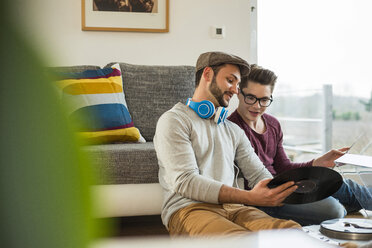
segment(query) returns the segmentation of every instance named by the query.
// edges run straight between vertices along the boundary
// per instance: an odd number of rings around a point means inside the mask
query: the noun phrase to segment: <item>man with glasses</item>
[[[334,167],[334,160],[343,155],[350,148],[344,148],[337,150],[332,150],[317,158],[308,162],[302,163],[294,163],[290,161],[286,154],[282,145],[283,134],[278,120],[274,117],[265,113],[266,109],[270,106],[273,100],[272,95],[277,77],[272,71],[263,68],[256,65],[251,65],[251,73],[241,81],[238,95],[239,103],[237,110],[227,118],[242,128],[254,148],[255,152],[266,167],[274,176],[280,173],[290,169],[307,166],[313,166]],[[330,219],[341,218],[345,216],[347,212],[353,212],[362,209],[361,205],[368,210],[372,210],[372,201],[369,197],[368,189],[358,184],[351,180],[345,180],[342,186],[333,196],[320,201],[306,204],[292,205],[287,205],[276,207],[258,207],[275,218],[292,219],[303,225],[318,224],[325,220]],[[245,189],[249,190],[248,182],[245,178]]]

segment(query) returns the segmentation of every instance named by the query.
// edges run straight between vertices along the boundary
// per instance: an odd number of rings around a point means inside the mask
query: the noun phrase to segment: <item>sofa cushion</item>
[[[99,184],[131,184],[154,183],[158,183],[158,164],[153,142],[148,142],[144,143],[109,144],[86,146],[83,149],[91,159],[97,176],[98,177],[96,181]]]
[[[124,63],[119,63],[121,68],[123,81],[123,86],[129,110],[135,125],[141,132],[144,138],[148,141],[152,141],[155,131],[157,121],[162,114],[174,106],[178,102],[186,102],[187,98],[192,97],[195,87],[195,70],[193,66],[163,66],[135,65]],[[109,63],[106,67],[110,66],[115,63]]]
[[[61,72],[57,75],[59,79],[55,83],[60,90],[61,100],[62,104],[67,108],[69,117],[76,125],[79,135],[86,141],[90,143],[106,143],[130,141],[135,142],[140,140],[140,134],[138,129],[134,127],[131,117],[127,108],[122,86],[122,79],[119,65],[113,65],[113,67],[102,69],[87,70],[80,72]]]

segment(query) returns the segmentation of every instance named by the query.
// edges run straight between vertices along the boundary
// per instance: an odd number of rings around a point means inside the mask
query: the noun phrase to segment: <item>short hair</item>
[[[271,71],[255,64],[252,64],[250,73],[246,76],[242,78],[240,85],[240,88],[246,88],[248,85],[248,81],[250,81],[261,84],[262,85],[268,85],[271,87],[271,91],[273,91],[276,83],[277,77],[274,72]]]
[[[203,72],[205,68],[201,68],[203,69],[198,70],[195,75],[195,87],[197,87],[199,85]],[[210,66],[212,69],[214,73],[214,76],[216,76],[221,68],[225,66],[227,64],[222,64],[218,65]]]

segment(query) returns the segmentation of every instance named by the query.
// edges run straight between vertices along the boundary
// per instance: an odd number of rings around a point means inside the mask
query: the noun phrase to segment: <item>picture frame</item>
[[[169,0],[82,0],[82,30],[87,31],[116,31],[139,32],[163,32],[161,33],[169,32]]]

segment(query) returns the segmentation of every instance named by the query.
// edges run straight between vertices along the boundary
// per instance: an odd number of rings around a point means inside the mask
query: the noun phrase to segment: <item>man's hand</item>
[[[249,192],[249,205],[262,206],[281,206],[284,199],[294,192],[297,188],[293,181],[285,183],[281,185],[271,189],[266,186],[272,179],[265,179],[256,184],[254,188]]]
[[[219,203],[237,203],[255,206],[281,206],[283,201],[287,197],[299,187],[295,185],[293,181],[285,183],[281,185],[271,189],[266,186],[273,179],[264,179],[256,184],[252,190],[243,190],[223,185],[222,186],[219,193]]]
[[[330,167],[334,167],[335,165],[334,161],[345,154],[345,152],[349,150],[349,147],[343,147],[345,148],[337,149],[333,149],[324,154],[313,161],[313,166]]]

